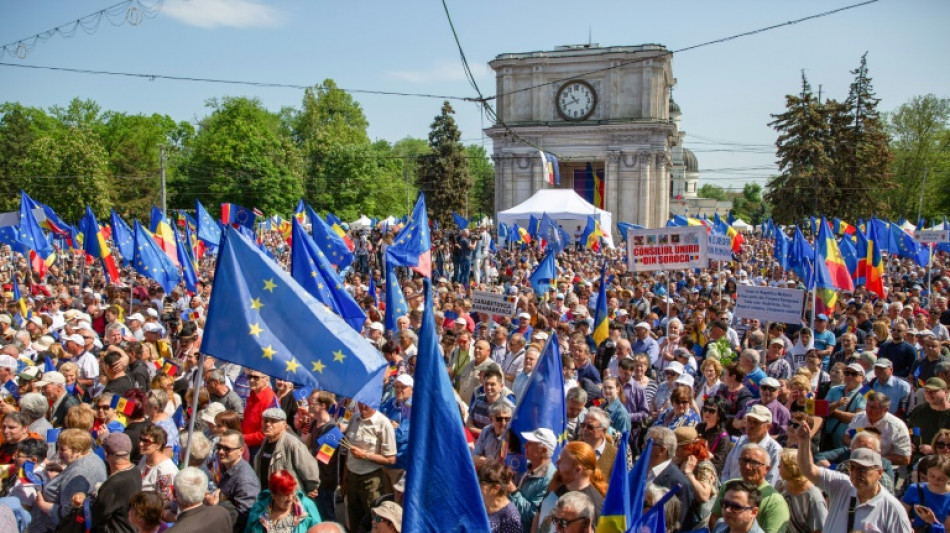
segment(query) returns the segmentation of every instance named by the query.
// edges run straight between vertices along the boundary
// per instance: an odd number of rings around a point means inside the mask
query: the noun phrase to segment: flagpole
[[[934,243],[928,243],[929,251],[928,263],[927,276],[927,307],[930,307],[932,300],[932,286],[931,282],[932,278],[932,266],[934,250]]]
[[[187,467],[189,463],[193,441],[194,428],[195,424],[195,420],[198,410],[199,393],[202,385],[203,376],[201,371],[207,354],[201,353],[196,372],[197,378],[194,387],[194,392],[192,406],[192,412],[189,418],[188,431],[188,444],[185,451],[184,460],[183,464]]]

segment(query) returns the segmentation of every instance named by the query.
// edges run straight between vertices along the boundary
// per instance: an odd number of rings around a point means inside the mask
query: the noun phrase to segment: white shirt
[[[908,428],[902,420],[891,413],[887,413],[876,424],[871,424],[865,411],[856,414],[847,428],[856,430],[873,426],[881,432],[881,456],[893,454],[909,457],[911,456],[911,443]]]
[[[653,467],[648,470],[647,475],[646,482],[649,483],[651,482],[658,476],[668,467],[672,460],[667,460]]]
[[[910,533],[912,529],[907,514],[899,501],[884,488],[880,487],[877,495],[862,504],[855,501],[855,513],[853,530],[868,533]],[[824,533],[847,533],[848,517],[851,497],[856,497],[856,489],[852,486],[849,475],[824,468],[820,468],[818,487],[829,495],[828,516],[823,528]]]

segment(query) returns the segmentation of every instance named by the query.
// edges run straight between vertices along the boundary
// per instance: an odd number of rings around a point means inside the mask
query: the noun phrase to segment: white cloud
[[[441,61],[429,68],[414,70],[387,71],[387,75],[392,78],[411,83],[427,83],[456,82],[465,80],[465,73],[460,60],[456,61]],[[470,61],[469,66],[476,80],[487,80],[493,77],[491,70],[487,65]]]
[[[237,28],[264,27],[273,27],[279,24],[281,18],[276,10],[255,0],[170,0],[165,2],[163,12],[185,24],[202,28],[232,27]]]

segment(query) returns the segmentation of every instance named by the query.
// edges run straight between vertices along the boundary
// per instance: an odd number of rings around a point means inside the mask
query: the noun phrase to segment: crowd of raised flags
[[[16,224],[0,228],[0,241],[24,260],[8,279],[10,295],[4,297],[12,330],[24,330],[45,312],[40,303],[49,282],[101,294],[111,287],[145,304],[134,290],[144,283],[151,294],[201,297],[203,287],[213,284],[212,294],[195,308],[178,310],[176,321],[155,322],[165,340],[175,339],[175,324],[201,322],[201,353],[241,367],[296,386],[298,401],[315,391],[328,391],[345,400],[335,414],[344,426],[358,403],[375,409],[392,397],[394,377],[406,372],[414,383],[406,445],[398,531],[489,531],[496,528],[483,502],[483,482],[471,459],[468,429],[458,407],[474,408],[477,398],[461,398],[447,371],[454,353],[472,349],[441,346],[447,331],[492,341],[496,326],[507,326],[509,335],[534,329],[528,340],[540,354],[514,404],[505,434],[515,437],[496,458],[521,476],[536,465],[525,465],[522,435],[548,429],[556,440],[550,455],[556,460],[566,442],[579,439],[581,419],[568,413],[567,401],[577,385],[583,389],[587,410],[614,405],[600,394],[600,378],[618,377],[618,339],[647,351],[650,344],[633,333],[645,327],[654,343],[669,346],[672,321],[693,323],[691,350],[647,357],[657,394],[667,367],[684,376],[687,361],[700,368],[716,327],[748,333],[756,328],[731,316],[736,284],[789,284],[815,294],[798,324],[788,324],[788,331],[805,332],[808,324],[878,300],[891,306],[906,287],[916,294],[899,302],[933,313],[950,289],[946,268],[949,243],[922,245],[899,223],[875,219],[850,223],[818,215],[800,226],[782,227],[767,220],[756,233],[744,234],[733,226],[734,219],[673,217],[669,226],[705,226],[709,232],[729,237],[735,261],[697,272],[630,274],[622,251],[596,217],[588,217],[581,233],[573,238],[545,212],[531,216],[526,226],[488,228],[453,212],[454,230],[430,224],[422,194],[410,214],[396,223],[353,231],[331,212],[323,218],[302,200],[288,220],[234,204],[222,204],[218,221],[196,200],[194,210],[165,213],[153,207],[147,229],[138,219],[129,224],[114,209],[103,226],[89,207],[74,227],[59,218],[50,208],[22,193]],[[644,505],[654,442],[626,429],[607,436],[620,451],[612,468],[598,523],[589,518],[583,531],[678,531],[682,523],[668,524],[667,500],[678,501],[686,487],[674,485],[647,509]],[[490,239],[490,258],[483,276],[448,284],[445,264],[434,264],[433,253],[464,229]],[[411,370],[395,368],[369,334],[379,325],[387,339],[400,340],[407,334],[398,322],[408,316],[413,333]],[[476,290],[518,295],[518,318],[470,313],[465,304]],[[581,383],[566,360],[575,358],[579,343],[589,345],[590,357],[614,357],[597,363],[598,384]],[[692,322],[701,301],[729,290],[729,299],[713,305],[729,319]],[[315,456],[326,460],[351,445],[339,430],[318,441]],[[32,355],[18,359],[11,383],[33,364],[51,373],[64,361]],[[373,239],[374,255],[367,272],[356,269],[355,241]],[[194,367],[184,361],[165,357],[154,362],[158,372],[173,378]],[[820,417],[834,411],[814,390],[803,412]],[[36,341],[70,342],[66,330],[43,327]],[[934,375],[910,380],[914,391],[947,386]],[[687,386],[694,397],[707,376],[697,373],[668,387]],[[111,406],[127,416],[134,412],[134,400],[114,395]],[[554,156],[542,153],[549,183],[559,182]],[[183,432],[196,416],[179,408],[173,418]],[[618,222],[619,244],[641,226]],[[121,323],[138,312],[129,301],[114,319]],[[10,470],[28,481],[36,477],[30,467]],[[901,277],[911,270],[922,273],[906,284]],[[866,383],[859,392],[866,400],[875,391]],[[603,197],[591,172],[595,202]],[[925,357],[920,344],[913,346],[918,361]],[[947,509],[937,509],[939,521],[946,520]],[[511,362],[503,350],[498,366]],[[470,250],[452,250],[450,256],[469,254]],[[87,517],[86,530],[98,526]],[[741,282],[739,272],[754,280]]]

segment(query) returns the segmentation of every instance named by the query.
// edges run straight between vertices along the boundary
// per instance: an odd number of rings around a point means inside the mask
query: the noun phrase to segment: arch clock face
[[[590,117],[596,107],[597,101],[597,97],[596,93],[591,85],[585,81],[581,80],[571,80],[566,83],[558,90],[555,103],[558,112],[563,119],[571,121],[581,121]]]

